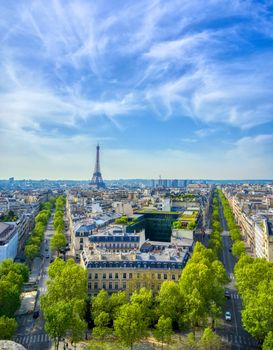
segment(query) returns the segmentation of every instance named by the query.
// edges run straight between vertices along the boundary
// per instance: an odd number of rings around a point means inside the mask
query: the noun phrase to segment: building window
[[[126,289],[126,282],[123,282],[123,289]]]
[[[95,277],[94,275],[95,279],[98,279],[98,273],[95,273]]]
[[[158,279],[161,279],[161,274],[158,273],[157,276]]]
[[[115,283],[115,290],[118,290],[118,283]]]
[[[109,289],[112,290],[112,282],[109,282]]]
[[[126,278],[126,273],[123,273],[123,278]]]
[[[164,274],[164,279],[167,279],[167,274]]]
[[[175,275],[172,275],[172,280],[175,280]]]
[[[106,279],[106,273],[103,273],[103,279]]]
[[[89,281],[88,286],[89,291],[91,288],[91,283]]]
[[[102,288],[105,290],[106,290],[106,283],[104,281],[103,284]]]
[[[140,273],[137,273],[137,278],[140,278]]]
[[[83,246],[84,245],[80,244],[80,250],[83,250]]]
[[[88,275],[88,279],[92,279],[92,274],[90,272]]]
[[[132,273],[129,273],[129,277],[131,280],[132,276]]]
[[[118,279],[119,275],[118,277],[118,273],[115,273],[115,278]]]
[[[112,273],[109,273],[109,279],[112,279]]]
[[[94,289],[97,290],[98,288],[98,283],[96,281],[94,284]]]
[[[83,243],[83,238],[80,238],[80,243]]]

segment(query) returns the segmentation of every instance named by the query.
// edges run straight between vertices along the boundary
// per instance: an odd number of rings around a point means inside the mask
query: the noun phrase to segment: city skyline
[[[141,1],[118,1],[113,4],[103,1],[93,5],[88,1],[48,1],[46,5],[41,1],[20,1],[0,4],[1,51],[0,130],[0,157],[2,164],[0,178],[33,179],[89,179],[94,166],[96,143],[101,145],[101,169],[104,179],[148,178],[209,179],[273,179],[273,106],[272,102],[273,80],[273,46],[270,2],[246,1],[189,2]]]

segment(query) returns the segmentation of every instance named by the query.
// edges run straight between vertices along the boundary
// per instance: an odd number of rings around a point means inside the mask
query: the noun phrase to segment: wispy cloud
[[[19,0],[15,2],[5,2],[0,5],[0,52],[1,56],[0,69],[0,135],[1,151],[7,149],[5,132],[14,138],[13,148],[9,148],[9,155],[29,140],[44,157],[53,157],[49,150],[48,144],[61,148],[54,135],[56,129],[59,139],[65,144],[68,137],[72,145],[77,138],[86,137],[90,139],[90,147],[98,136],[106,138],[113,149],[129,149],[128,144],[132,149],[132,134],[135,139],[136,158],[141,160],[137,147],[142,144],[145,128],[150,130],[156,143],[149,151],[154,153],[164,138],[167,151],[166,156],[178,154],[170,151],[165,135],[172,135],[172,121],[180,120],[181,135],[175,138],[194,148],[200,141],[204,147],[225,129],[233,132],[239,140],[236,144],[227,143],[224,135],[223,142],[231,154],[244,154],[244,144],[254,143],[260,151],[259,156],[268,152],[269,147],[260,146],[262,137],[270,132],[273,122],[273,76],[272,23],[270,15],[270,1],[212,0],[172,1],[154,0],[150,1],[104,2],[91,2],[87,0],[69,0],[29,1]],[[193,172],[201,169],[203,155],[187,152],[200,162],[200,169],[192,165]],[[157,139],[153,133],[159,133]]]

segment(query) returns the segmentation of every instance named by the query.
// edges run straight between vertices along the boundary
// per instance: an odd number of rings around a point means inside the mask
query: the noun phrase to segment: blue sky
[[[273,1],[203,0],[96,1],[64,0],[32,1],[12,0],[0,2],[0,143],[1,179],[13,176],[17,178],[88,179],[93,171],[96,142],[101,144],[101,165],[103,176],[108,179],[117,178],[185,178],[240,179],[273,178]]]

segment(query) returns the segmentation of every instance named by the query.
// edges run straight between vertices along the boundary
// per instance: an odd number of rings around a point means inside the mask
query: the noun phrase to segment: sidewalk
[[[31,270],[29,278],[29,282],[37,282],[39,277],[43,260],[39,257],[36,257],[33,261],[32,263]]]
[[[66,343],[68,344],[68,347],[65,347],[65,342],[61,341],[60,341],[58,350],[89,350],[89,346],[86,344],[82,342],[77,343],[76,346],[72,346],[70,343]],[[49,350],[55,350],[54,342],[52,342],[51,347],[50,346]]]

